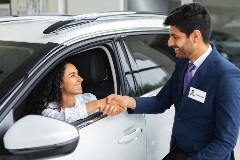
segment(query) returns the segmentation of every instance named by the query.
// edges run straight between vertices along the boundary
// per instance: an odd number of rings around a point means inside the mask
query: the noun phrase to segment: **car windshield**
[[[43,45],[41,44],[32,43],[14,42],[4,41],[0,41],[0,85],[1,83],[1,82],[21,64],[29,57],[34,54],[35,50],[41,46]]]

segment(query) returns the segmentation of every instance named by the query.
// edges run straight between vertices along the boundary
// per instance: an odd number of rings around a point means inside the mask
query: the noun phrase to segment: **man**
[[[185,152],[189,155],[188,160],[234,160],[234,155],[233,150],[236,144],[240,123],[240,70],[220,55],[213,44],[209,44],[211,31],[211,19],[209,14],[205,7],[200,3],[189,3],[181,6],[173,10],[164,21],[164,26],[170,26],[170,37],[167,44],[174,49],[177,58],[181,58],[177,62],[173,73],[171,77],[157,95],[152,97],[137,97],[133,98],[128,96],[112,95],[108,96],[108,103],[114,98],[120,106],[131,108],[131,113],[136,114],[145,113],[149,114],[158,113],[162,113],[174,104],[175,110],[175,114],[171,140],[171,149],[177,147]],[[194,89],[194,96],[190,93]],[[193,66],[192,69],[188,69],[189,66]]]

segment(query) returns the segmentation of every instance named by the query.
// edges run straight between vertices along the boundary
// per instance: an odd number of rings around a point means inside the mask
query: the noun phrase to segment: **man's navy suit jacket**
[[[137,106],[133,113],[135,114],[144,113],[149,114],[162,113],[174,104],[175,110],[174,124],[172,130],[171,148],[174,147],[173,144],[177,145],[191,156],[188,160],[234,160],[234,155],[233,150],[237,141],[240,123],[240,70],[235,66],[219,54],[214,45],[211,44],[212,48],[212,51],[197,70],[190,83],[185,93],[183,95],[183,82],[185,73],[189,63],[189,59],[179,59],[176,64],[175,69],[171,77],[156,96],[150,97],[136,97]],[[190,87],[193,87],[207,93],[204,104],[188,97]],[[161,130],[161,126],[159,126],[159,130]]]

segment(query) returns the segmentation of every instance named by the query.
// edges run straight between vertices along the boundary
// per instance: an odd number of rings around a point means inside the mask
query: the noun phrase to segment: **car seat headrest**
[[[104,53],[100,52],[92,52],[91,50],[83,53],[80,53],[69,58],[69,62],[76,66],[76,67],[78,70],[79,74],[83,79],[83,83],[86,84],[100,84],[104,82],[108,77],[106,68],[104,62]]]

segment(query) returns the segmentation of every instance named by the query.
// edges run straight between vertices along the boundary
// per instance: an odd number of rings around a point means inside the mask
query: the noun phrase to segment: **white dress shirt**
[[[202,55],[193,63],[195,66],[195,67],[192,71],[192,77],[193,77],[197,70],[200,66],[210,53],[212,50],[212,48],[210,44],[209,43],[209,47],[206,52]]]
[[[75,95],[75,106],[70,108],[67,108],[59,110],[59,106],[58,106],[57,102],[50,102],[47,108],[43,110],[42,115],[44,116],[53,118],[70,123],[76,121],[80,119],[84,119],[84,118],[88,117],[86,106],[86,103],[90,102],[94,100],[97,100],[96,96],[90,93],[85,93],[83,94]],[[90,115],[94,113],[98,112],[98,110],[95,110],[95,111],[89,114]]]

